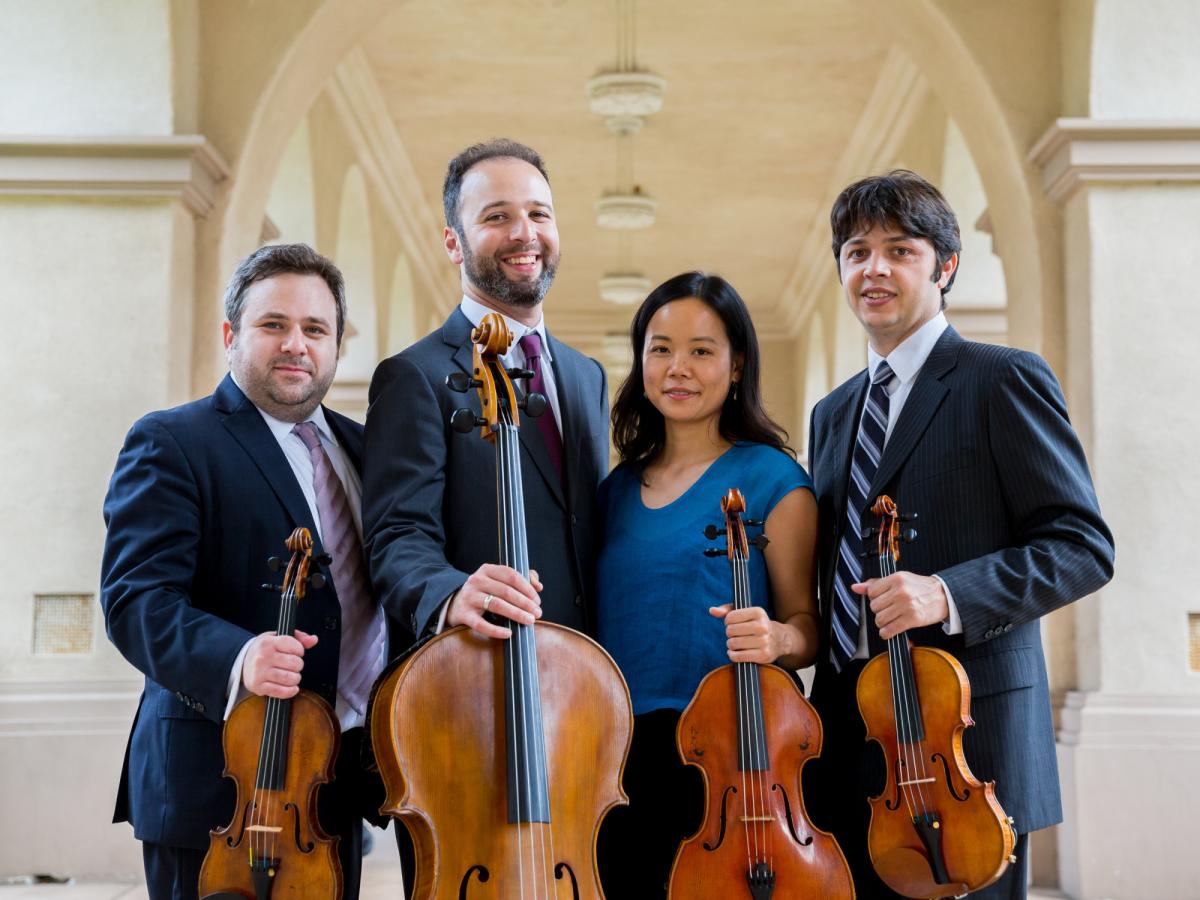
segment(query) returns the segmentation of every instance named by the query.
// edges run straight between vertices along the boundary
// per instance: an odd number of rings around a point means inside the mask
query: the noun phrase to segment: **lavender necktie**
[[[547,397],[547,409],[541,416],[534,420],[541,434],[548,453],[558,475],[561,481],[563,466],[563,447],[562,440],[546,390],[542,372],[542,341],[538,333],[531,331],[521,338],[519,343],[526,358],[526,365],[534,374],[528,385],[529,391],[541,394]]]
[[[371,687],[380,670],[384,632],[381,609],[371,598],[363,551],[344,487],[322,445],[314,422],[306,421],[295,425],[293,431],[303,442],[309,451],[313,466],[313,479],[323,547],[332,557],[330,568],[340,604],[342,633],[340,645],[338,691],[346,702],[358,713],[364,713]]]

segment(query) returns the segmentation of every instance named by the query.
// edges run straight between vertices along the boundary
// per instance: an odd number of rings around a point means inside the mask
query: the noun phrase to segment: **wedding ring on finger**
[[[489,609],[490,604],[494,598],[492,594],[487,594],[484,598],[482,605],[482,612],[487,613]]]

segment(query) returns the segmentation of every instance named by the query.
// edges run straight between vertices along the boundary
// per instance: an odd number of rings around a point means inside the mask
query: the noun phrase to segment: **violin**
[[[511,636],[503,642],[483,637],[463,626],[448,629],[421,646],[376,684],[369,720],[374,756],[388,795],[381,810],[409,827],[417,856],[413,898],[447,900],[592,900],[603,897],[595,862],[595,841],[601,820],[611,807],[627,801],[619,783],[632,732],[632,708],[626,684],[611,657],[591,639],[559,624],[510,622]],[[477,389],[483,415],[461,408],[450,419],[459,433],[476,430],[496,448],[499,561],[527,577],[530,571],[519,450],[519,410],[531,416],[546,410],[546,398],[531,392],[518,404],[511,379],[531,379],[532,371],[505,368],[500,360],[514,338],[501,316],[490,313],[473,332],[473,372],[449,375],[446,385],[459,393]]]
[[[698,834],[680,844],[668,883],[670,900],[719,897],[758,900],[780,897],[854,898],[851,872],[833,835],[816,829],[807,816],[801,791],[801,771],[806,762],[820,754],[822,731],[820,720],[789,674],[774,665],[731,663],[706,674],[677,725],[677,745],[684,762],[702,769],[706,787],[705,819]],[[750,546],[765,547],[765,534],[748,541],[744,526],[763,523],[741,520],[746,507],[741,491],[732,488],[721,502],[732,574],[734,609],[752,607],[748,563]],[[709,548],[707,555],[723,555],[721,550]],[[705,534],[716,538],[714,525]]]
[[[230,898],[315,898],[337,900],[343,895],[343,876],[337,852],[338,838],[326,835],[317,821],[317,788],[333,780],[333,770],[340,740],[340,729],[332,707],[318,694],[302,689],[290,700],[253,695],[237,703],[222,731],[226,766],[223,774],[237,785],[236,813],[228,826],[210,832],[210,845],[200,870],[199,895],[203,900]],[[309,584],[318,589],[325,583],[322,574],[309,572],[313,559],[311,533],[305,528],[296,528],[285,543],[292,555],[282,583],[277,634],[288,635],[295,630],[298,603],[304,598]],[[268,561],[274,572],[282,566],[279,558]]]
[[[1014,858],[1015,832],[995,796],[994,782],[982,783],[972,775],[962,751],[962,731],[974,723],[969,714],[970,684],[963,667],[951,654],[933,647],[914,647],[902,633],[887,640],[887,654],[880,653],[866,664],[857,683],[858,706],[866,725],[867,738],[880,744],[888,767],[884,792],[869,801],[872,811],[867,843],[872,864],[881,879],[893,890],[909,898],[937,898],[962,895],[996,882]],[[915,540],[916,532],[899,524],[906,519],[887,495],[878,497],[871,511],[880,518],[877,536],[880,578],[895,573],[900,556],[899,542]]]

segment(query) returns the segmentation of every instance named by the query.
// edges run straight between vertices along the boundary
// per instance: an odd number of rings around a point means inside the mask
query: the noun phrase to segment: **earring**
[[[736,400],[738,396],[738,391],[739,381],[731,381],[731,394],[733,399]]]

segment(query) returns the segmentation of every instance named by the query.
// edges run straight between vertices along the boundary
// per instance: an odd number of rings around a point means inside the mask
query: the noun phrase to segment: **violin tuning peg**
[[[282,592],[282,586],[269,583],[264,583],[260,586],[262,590],[272,593]]]
[[[519,405],[526,415],[533,418],[537,418],[544,414],[548,406],[548,402],[545,396],[536,392],[530,392],[520,401]]]
[[[710,540],[714,540],[719,536],[721,532],[716,525],[710,524],[704,528],[703,535]]]
[[[747,542],[761,549],[765,549],[770,542],[769,538],[764,534],[761,534]]]
[[[901,532],[901,539],[907,543],[913,542],[918,536],[916,529],[909,528]]]
[[[281,569],[283,564],[281,558],[273,556],[268,559],[267,564],[268,569],[273,572],[277,572]]]
[[[318,590],[324,588],[327,582],[324,576],[319,573],[317,573],[310,576],[308,581],[311,588]]]
[[[477,427],[481,427],[487,424],[486,420],[481,417],[476,416],[474,412],[468,408],[461,408],[454,411],[450,418],[451,427],[456,431],[460,433],[468,433]]]
[[[713,557],[726,556],[729,551],[725,548],[705,548],[703,551],[704,555],[708,557]]]
[[[507,368],[506,371],[511,379],[522,380],[532,379],[535,376],[533,370],[517,367]]]
[[[466,373],[459,372],[448,375],[445,380],[447,387],[454,392],[465,393],[471,389],[481,387],[482,383],[480,380],[473,378]]]

